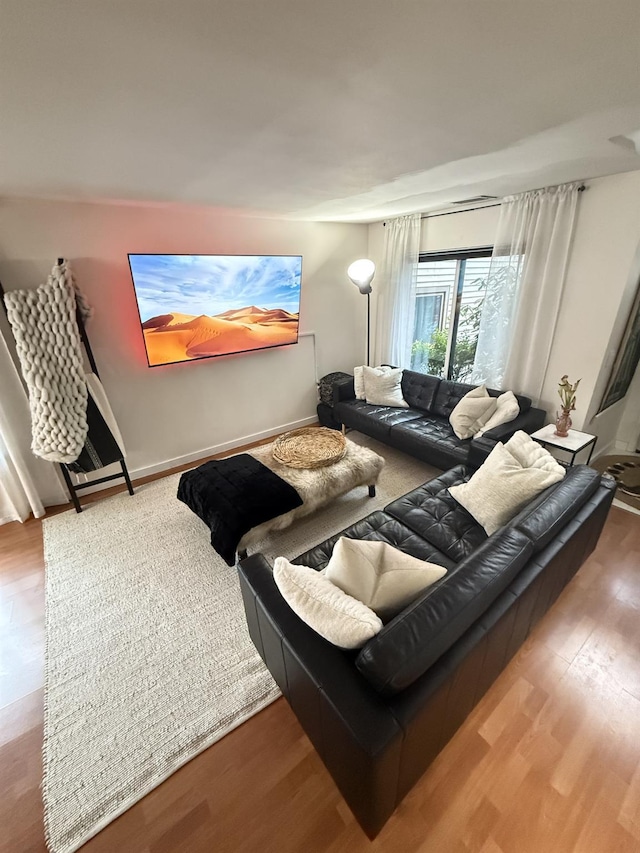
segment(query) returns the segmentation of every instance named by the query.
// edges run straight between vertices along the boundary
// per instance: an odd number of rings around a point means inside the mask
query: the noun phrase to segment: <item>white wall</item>
[[[462,211],[443,215],[429,216],[422,220],[420,252],[434,252],[493,245],[498,223],[500,209],[498,205],[469,211]]]
[[[350,370],[362,358],[366,319],[361,295],[346,279],[346,266],[367,251],[367,225],[304,223],[243,217],[219,210],[159,205],[126,205],[3,199],[0,203],[0,278],[6,290],[39,285],[59,255],[71,259],[78,282],[96,311],[87,329],[100,373],[127,445],[129,468],[136,474],[149,473],[294,426],[315,421],[316,394],[313,338],[302,336],[297,346],[148,369],[126,253],[303,254],[300,332],[316,332],[318,376],[334,370]]]
[[[581,198],[561,308],[558,318],[550,361],[542,397],[550,411],[555,411],[557,381],[566,372],[572,380],[582,377],[574,420],[575,427],[598,435],[598,453],[613,447],[625,404],[624,400],[596,415],[615,355],[620,334],[626,320],[637,281],[634,271],[635,260],[640,240],[640,171],[589,180],[588,187]]]
[[[422,220],[421,229],[420,252],[432,252],[492,245],[496,233],[499,214],[499,205],[474,210],[457,212],[450,214],[425,216]],[[384,226],[382,222],[369,225],[369,256],[380,267],[383,260],[384,234]]]
[[[613,446],[628,397],[601,414],[595,415],[614,358],[621,329],[624,325],[638,280],[637,253],[640,240],[640,171],[588,180],[586,190],[581,197],[561,307],[558,315],[554,341],[540,405],[547,410],[551,422],[557,407],[557,383],[565,372],[573,380],[582,378],[573,419],[576,428],[596,433],[599,438],[598,450]],[[428,217],[422,220],[421,251],[436,251],[492,245],[497,227],[499,207],[492,207],[442,216]],[[380,263],[383,255],[384,230],[380,222],[369,227],[369,251],[372,258]],[[629,419],[634,417],[631,404]]]

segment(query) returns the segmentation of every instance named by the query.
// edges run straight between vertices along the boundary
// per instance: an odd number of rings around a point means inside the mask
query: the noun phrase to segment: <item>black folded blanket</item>
[[[252,528],[302,505],[302,499],[294,488],[249,454],[240,454],[226,459],[207,462],[193,470],[183,473],[180,479],[177,495],[211,530],[211,545],[230,567],[234,565],[237,546],[244,535]]]

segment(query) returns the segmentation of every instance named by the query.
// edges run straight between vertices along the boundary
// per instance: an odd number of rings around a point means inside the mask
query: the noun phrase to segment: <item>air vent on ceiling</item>
[[[488,195],[480,195],[478,196],[464,199],[453,202],[450,203],[453,205],[464,205],[473,203],[477,203],[485,201],[495,200],[499,197]]]

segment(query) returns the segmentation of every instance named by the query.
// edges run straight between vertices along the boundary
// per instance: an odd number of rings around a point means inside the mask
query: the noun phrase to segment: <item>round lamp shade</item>
[[[375,266],[374,262],[368,259],[358,259],[348,267],[347,274],[349,278],[359,289],[361,293],[365,294],[372,293],[371,282],[375,274]]]

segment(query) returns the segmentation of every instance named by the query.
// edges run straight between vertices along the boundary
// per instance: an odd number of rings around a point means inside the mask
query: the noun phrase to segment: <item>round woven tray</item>
[[[343,458],[346,452],[346,439],[340,432],[324,427],[307,427],[291,431],[279,437],[274,443],[272,453],[274,459],[290,467],[311,469],[327,466],[336,462]]]

